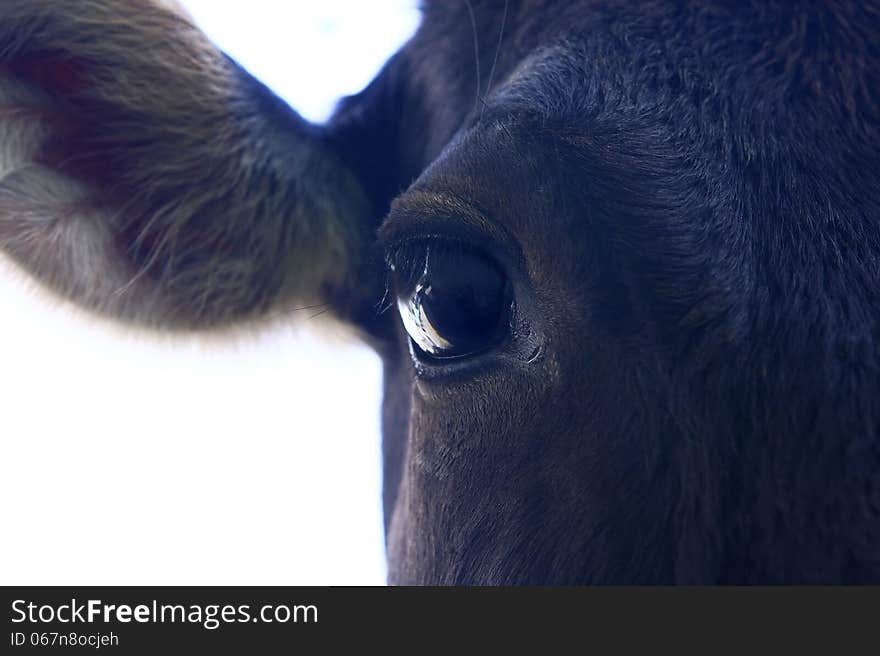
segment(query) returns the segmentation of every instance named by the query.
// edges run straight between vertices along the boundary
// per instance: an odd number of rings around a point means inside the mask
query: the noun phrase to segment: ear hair
[[[203,327],[254,317],[281,303],[311,303],[345,294],[367,245],[367,204],[361,185],[324,143],[320,129],[310,125],[213,46],[182,12],[168,8],[168,2],[141,0],[3,0],[0,13],[0,248],[55,290],[92,309],[127,320],[172,327]]]

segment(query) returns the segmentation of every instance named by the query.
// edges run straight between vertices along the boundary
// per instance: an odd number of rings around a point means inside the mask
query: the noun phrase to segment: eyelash
[[[387,287],[390,292],[396,284],[402,287],[410,287],[415,286],[423,275],[426,263],[428,257],[452,261],[469,249],[463,242],[439,236],[428,236],[404,241],[392,246],[388,251],[385,258],[389,281]]]
[[[423,269],[429,243],[427,239],[405,241],[397,244],[387,251],[385,259],[389,282],[389,288],[393,287],[395,283],[409,285],[416,283]]]

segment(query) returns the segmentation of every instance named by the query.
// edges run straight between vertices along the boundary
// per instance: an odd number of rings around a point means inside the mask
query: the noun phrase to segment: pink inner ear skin
[[[65,95],[72,94],[82,91],[86,85],[86,76],[82,65],[49,53],[33,53],[18,58],[6,65],[13,75],[33,84],[37,87],[44,89],[55,95]]]

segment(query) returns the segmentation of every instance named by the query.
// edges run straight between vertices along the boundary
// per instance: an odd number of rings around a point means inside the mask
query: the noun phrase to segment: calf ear
[[[369,230],[365,195],[358,182],[326,144],[320,128],[308,124],[219,51],[169,2],[141,0],[3,0],[0,4],[0,248],[53,289],[87,307],[124,320],[171,327],[204,327],[254,317],[273,307],[324,302],[345,294],[367,248]]]

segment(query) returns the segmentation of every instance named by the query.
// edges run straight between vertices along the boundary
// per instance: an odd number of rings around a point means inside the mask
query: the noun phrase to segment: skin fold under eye
[[[499,344],[507,334],[512,303],[511,285],[507,277],[495,261],[483,252],[460,243],[440,239],[406,242],[388,257],[396,289],[398,310],[405,328],[420,356],[428,360],[464,358],[487,350]]]

